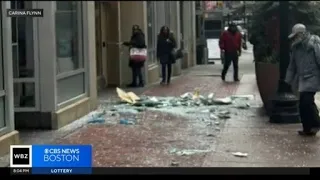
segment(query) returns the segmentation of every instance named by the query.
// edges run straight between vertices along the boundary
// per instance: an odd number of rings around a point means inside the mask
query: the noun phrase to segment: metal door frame
[[[184,32],[185,28],[184,29],[185,22],[184,22],[186,17],[184,17],[184,13],[185,3],[184,1],[179,1],[179,8],[180,20],[179,18],[180,24],[180,32],[178,33],[182,34],[180,36],[181,40],[180,38],[180,48],[184,49],[185,45],[184,44],[185,40],[185,36],[186,36]]]
[[[105,69],[104,65],[103,52],[102,28],[102,9],[104,4],[101,4],[104,2],[94,2],[95,4],[95,16],[97,16],[97,12],[98,14],[98,19],[97,21],[97,17],[95,17],[96,21],[95,23],[96,35],[96,53],[100,55],[96,57],[96,66],[99,68],[100,74],[97,73],[96,75],[97,79],[97,83],[101,82],[103,80],[106,84],[107,78],[106,80],[107,76],[105,74]],[[102,63],[100,64],[98,64],[98,61],[99,61]],[[101,84],[97,84],[98,87]],[[98,59],[98,57],[101,59],[99,60]],[[95,70],[98,72],[98,69]],[[97,33],[98,30],[98,35]],[[102,67],[99,67],[100,66]]]
[[[39,38],[38,37],[38,33],[37,18],[32,18],[33,28],[33,48],[34,68],[34,77],[32,78],[14,78],[13,76],[13,84],[18,83],[34,83],[35,95],[35,106],[33,107],[15,107],[14,110],[16,112],[29,112],[40,111],[40,98],[39,79],[39,61],[38,46],[38,42]],[[32,8],[37,8],[37,2],[32,1],[28,1],[31,3]],[[19,47],[18,41],[17,43],[12,43],[12,47],[15,44]],[[18,33],[18,26],[16,26],[16,33]],[[25,3],[28,2],[27,0]],[[12,24],[11,27],[12,29]],[[17,37],[18,39],[18,34]]]
[[[8,1],[2,1],[4,2],[0,2],[0,8],[1,12],[0,19],[1,27],[9,27],[7,28],[0,28],[0,47],[1,55],[2,69],[4,84],[4,90],[0,90],[0,98],[4,98],[5,99],[4,103],[5,121],[5,126],[2,128],[0,128],[0,136],[1,136],[13,130],[14,130],[14,126],[13,103],[13,94],[12,71],[12,47],[10,46],[3,46],[3,44],[11,44],[12,40],[11,31],[11,18],[7,18],[7,10],[10,6],[10,2]]]

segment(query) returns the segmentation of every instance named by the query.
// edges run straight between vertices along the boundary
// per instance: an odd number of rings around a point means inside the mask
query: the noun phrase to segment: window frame
[[[75,11],[77,13],[76,18],[77,16],[77,51],[78,55],[75,57],[78,59],[79,67],[76,69],[68,71],[62,72],[58,72],[58,70],[57,71],[57,80],[66,78],[67,77],[72,76],[73,73],[71,72],[76,71],[78,72],[81,68],[83,70],[85,69],[85,65],[83,55],[83,31],[83,19],[84,19],[82,15],[83,9],[82,5],[80,3],[82,2],[75,2],[77,3],[76,10],[67,11],[65,10],[58,10],[56,7],[55,14],[55,19],[57,13],[71,13]],[[55,53],[56,55],[56,62],[57,70],[59,65],[57,53]],[[57,32],[55,28],[55,34],[56,38],[55,39],[57,45]],[[56,1],[57,4],[60,1]],[[57,21],[53,22],[56,23],[56,22]]]
[[[156,6],[156,5],[154,1],[147,1],[147,26],[148,42],[147,40],[148,62],[148,66],[152,66],[157,63],[156,51],[157,37],[156,16],[156,12],[155,14]],[[153,32],[149,32],[149,23],[151,23],[152,31]],[[149,38],[150,36],[152,38],[151,43],[152,41],[152,45],[149,44]],[[149,5],[151,5],[152,9],[151,7],[149,12]],[[148,14],[148,12],[152,13],[150,14]],[[150,4],[148,4],[149,2]]]
[[[6,13],[8,8],[9,10],[11,5],[9,1],[3,1],[1,2],[0,3],[0,11],[1,9],[0,22],[1,27],[0,30],[0,46],[1,56],[0,56],[2,65],[3,87],[4,88],[0,90],[0,98],[5,100],[4,101],[4,120],[5,126],[1,128],[0,129],[0,136],[1,136],[10,132],[14,130],[14,118],[13,91],[13,87],[12,64],[12,47],[10,46],[5,46],[2,44],[12,44],[11,27],[11,18],[8,18]],[[4,27],[4,26],[9,28],[1,28]]]
[[[88,97],[89,94],[88,89],[89,91],[88,84],[89,86],[88,77],[88,63],[86,58],[85,60],[85,53],[87,53],[83,42],[84,40],[84,33],[86,33],[83,26],[84,25],[85,15],[85,3],[87,2],[75,2],[77,3],[76,7],[78,8],[76,9],[77,15],[77,25],[78,47],[77,51],[78,55],[77,56],[79,61],[79,65],[78,69],[60,73],[56,72],[56,91],[58,88],[59,81],[82,74],[83,74],[84,78],[83,87],[84,85],[83,93],[78,95],[75,95],[74,97],[59,103],[58,101],[58,97],[59,95],[57,91],[56,95],[57,95],[56,99],[57,105],[56,103],[57,109],[59,109],[63,108],[80,100],[86,97]],[[56,66],[58,66],[58,60],[57,53],[55,53],[56,57]],[[58,11],[56,7],[55,12],[55,18],[57,12],[59,13],[59,9]],[[61,11],[60,12],[69,12],[65,10]],[[55,29],[55,31],[55,36],[57,33]],[[57,40],[56,37],[55,40]]]

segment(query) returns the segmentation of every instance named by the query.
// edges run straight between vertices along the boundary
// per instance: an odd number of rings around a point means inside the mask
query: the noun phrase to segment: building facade
[[[94,3],[71,1],[27,1],[1,1],[2,11],[1,23],[2,25],[2,49],[0,79],[5,81],[1,84],[0,115],[0,150],[0,154],[5,153],[8,149],[10,144],[17,144],[18,134],[14,129],[26,128],[57,129],[88,113],[96,107],[97,98],[95,48],[95,31],[94,17],[91,12],[94,12]],[[35,18],[28,17],[24,18],[16,17],[9,18],[6,14],[6,9],[43,9],[43,17]]]
[[[128,48],[122,45],[122,42],[130,40],[132,25],[138,24],[145,33],[148,49],[148,60],[144,68],[144,76],[147,83],[153,83],[158,81],[160,76],[160,69],[156,57],[156,39],[161,26],[166,25],[174,32],[179,46],[185,48],[185,58],[178,61],[174,66],[174,75],[180,75],[181,69],[190,67],[195,64],[195,28],[194,2],[160,1],[104,1],[98,2],[86,1],[4,1],[1,4],[1,28],[0,81],[0,155],[8,152],[10,144],[17,144],[19,140],[19,133],[15,130],[25,128],[58,129],[87,114],[97,107],[97,97],[98,91],[108,87],[122,86],[131,82],[131,73],[128,66],[129,56]],[[11,18],[6,16],[6,9],[43,9],[43,17],[31,18]]]
[[[183,48],[185,53],[183,59],[179,59],[173,66],[173,75],[180,75],[182,70],[193,66],[196,64],[195,51],[196,42],[195,33],[195,2],[193,1],[146,1],[147,17],[147,27],[146,31],[148,35],[148,48],[149,52],[148,57],[149,57],[147,69],[148,78],[148,82],[151,83],[157,82],[159,78],[160,72],[159,64],[158,64],[156,56],[156,48],[157,36],[160,32],[160,28],[165,25],[169,27],[174,34],[177,42],[178,48]]]

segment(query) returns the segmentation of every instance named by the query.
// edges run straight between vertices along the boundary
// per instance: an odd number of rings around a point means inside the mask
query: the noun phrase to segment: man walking
[[[238,72],[238,61],[239,57],[241,54],[241,38],[242,40],[241,34],[238,30],[237,26],[234,24],[230,24],[227,30],[223,32],[220,38],[219,43],[221,53],[224,53],[224,65],[221,77],[223,81],[225,81],[225,77],[230,66],[232,61],[234,71],[234,81],[239,81]]]
[[[291,60],[287,72],[285,81],[290,84],[294,84],[295,79],[297,79],[298,89],[300,96],[300,101],[299,108],[300,114],[303,130],[299,131],[299,135],[308,136],[315,136],[320,128],[320,123],[319,112],[315,103],[314,102],[314,97],[316,92],[320,90],[320,38],[315,35],[311,35],[306,29],[305,25],[301,24],[297,24],[292,27],[292,32],[289,36],[289,40],[290,38],[292,43],[291,47],[292,49]]]

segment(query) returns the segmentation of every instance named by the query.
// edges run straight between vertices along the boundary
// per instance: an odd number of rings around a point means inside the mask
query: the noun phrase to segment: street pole
[[[272,112],[270,118],[270,123],[300,123],[300,120],[298,106],[298,100],[297,96],[293,94],[290,86],[284,81],[286,74],[287,68],[290,61],[289,41],[288,37],[289,33],[289,26],[288,22],[289,18],[288,14],[289,12],[289,1],[279,1],[279,11],[280,27],[279,25],[280,31],[280,45],[279,70],[280,78],[278,84],[278,89],[276,94],[272,100],[273,107]]]

